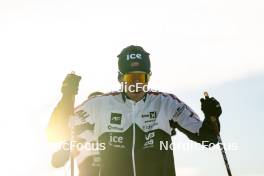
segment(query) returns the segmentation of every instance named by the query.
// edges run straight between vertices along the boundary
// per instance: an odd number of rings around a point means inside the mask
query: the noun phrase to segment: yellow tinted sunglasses
[[[144,72],[139,72],[141,73],[135,72],[131,73],[127,73],[123,75],[123,81],[128,83],[129,84],[135,83],[136,82],[143,83],[147,83],[149,79],[150,76],[151,75]]]

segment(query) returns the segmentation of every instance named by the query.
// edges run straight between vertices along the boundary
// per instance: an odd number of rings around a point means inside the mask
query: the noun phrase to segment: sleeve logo
[[[75,113],[81,120],[83,123],[86,119],[86,118],[90,116],[87,112],[83,110],[80,110]]]

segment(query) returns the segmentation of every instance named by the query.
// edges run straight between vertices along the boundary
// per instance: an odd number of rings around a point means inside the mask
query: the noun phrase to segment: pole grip
[[[210,120],[213,125],[213,128],[216,135],[219,135],[219,131],[220,131],[218,126],[217,119],[215,116],[210,116]],[[208,99],[209,97],[209,95],[207,91],[205,91],[204,94],[205,99]]]

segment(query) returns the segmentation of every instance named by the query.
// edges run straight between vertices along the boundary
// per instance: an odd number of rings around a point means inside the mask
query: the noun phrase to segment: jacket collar
[[[125,103],[126,101],[126,99],[130,99],[126,93],[125,92],[121,92],[122,98]],[[143,100],[145,102],[147,97],[147,93],[148,95],[147,91],[144,96],[140,101]]]

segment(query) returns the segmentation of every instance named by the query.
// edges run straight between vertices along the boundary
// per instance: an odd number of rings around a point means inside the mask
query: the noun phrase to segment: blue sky
[[[262,137],[262,132],[264,119],[263,104],[264,92],[263,94],[264,82],[264,73],[255,75],[232,81],[228,81],[222,84],[208,87],[207,89],[211,95],[218,99],[222,103],[223,113],[221,117],[222,133],[221,131],[222,138],[225,143],[235,143],[239,146],[237,151],[227,151],[229,162],[234,175],[263,175],[264,171],[262,165],[263,161],[264,161],[262,156],[264,144]],[[176,156],[176,166],[188,166],[196,169],[189,175],[209,175],[213,173],[220,176],[226,174],[222,157],[220,151],[215,152],[207,151],[188,151],[186,152],[179,150],[175,152]],[[199,112],[198,99],[204,89],[199,89],[189,92],[183,92],[182,97]],[[186,142],[189,140],[182,135],[179,135],[181,139],[174,138],[176,142]],[[184,160],[184,164],[180,163]]]

